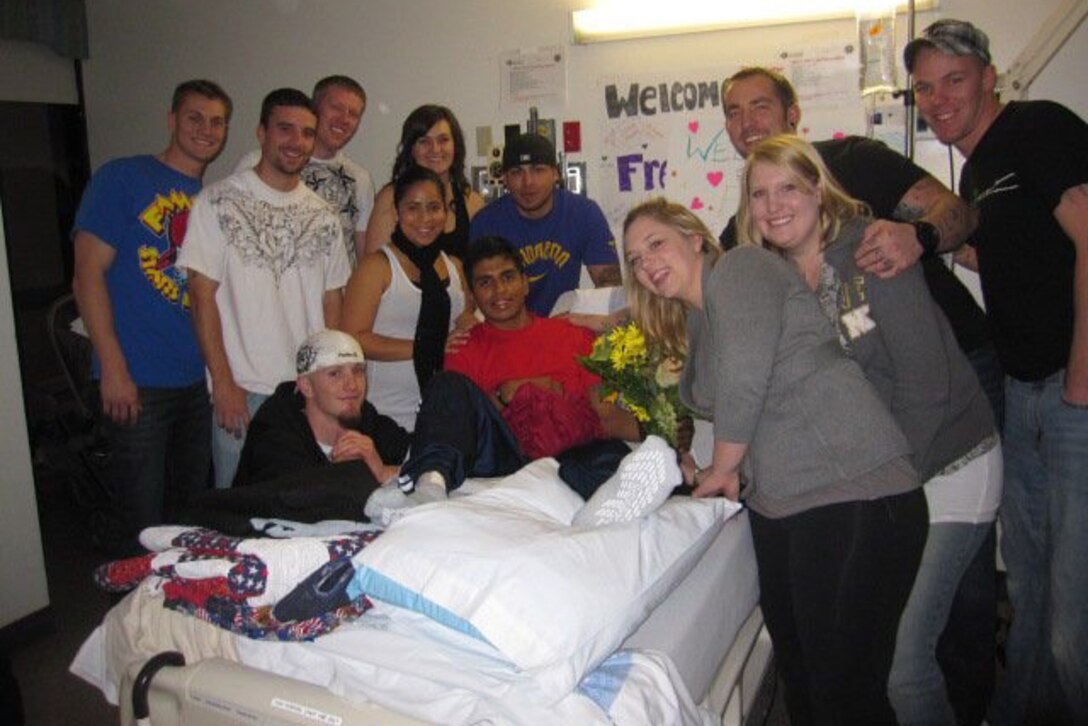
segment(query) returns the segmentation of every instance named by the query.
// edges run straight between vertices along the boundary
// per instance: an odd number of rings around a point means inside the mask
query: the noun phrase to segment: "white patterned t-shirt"
[[[340,221],[326,203],[302,183],[289,192],[281,192],[265,184],[250,168],[206,187],[195,199],[178,265],[196,271],[218,282],[216,301],[222,326],[223,343],[235,382],[248,391],[271,394],[279,383],[296,377],[293,364],[296,349],[306,336],[325,327],[323,302],[324,292],[344,287],[351,270],[341,236]]]
[[[355,233],[365,231],[373,208],[375,193],[373,181],[368,171],[341,152],[328,159],[312,157],[301,173],[301,180],[320,197],[329,203],[340,219],[345,247],[352,267],[356,264]],[[260,161],[261,153],[259,149],[247,153],[236,166],[235,172],[253,168]]]

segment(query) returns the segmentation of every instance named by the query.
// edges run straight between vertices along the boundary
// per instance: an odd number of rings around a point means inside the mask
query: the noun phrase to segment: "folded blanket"
[[[344,619],[357,617],[371,607],[366,597],[329,599],[322,601],[327,607],[320,611],[298,607],[298,595],[288,597],[301,586],[313,588],[307,581],[337,561],[348,561],[378,536],[377,530],[317,537],[300,537],[280,540],[236,538],[203,528],[163,526],[146,529],[141,535],[141,542],[152,551],[144,555],[103,565],[94,572],[95,582],[104,589],[116,592],[131,590],[147,577],[155,577],[163,593],[165,607],[194,615],[218,626],[250,637],[289,640],[309,640],[336,627]],[[272,612],[275,605],[286,598],[293,606]]]

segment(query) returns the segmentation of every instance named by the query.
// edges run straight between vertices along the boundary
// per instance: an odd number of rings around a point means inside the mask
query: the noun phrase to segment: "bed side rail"
[[[255,669],[239,663],[218,658],[206,659],[187,665],[180,653],[165,652],[132,666],[122,686],[121,703],[121,726],[229,726],[267,724],[318,726],[419,726],[424,723],[393,712],[376,705],[352,703],[319,686]]]

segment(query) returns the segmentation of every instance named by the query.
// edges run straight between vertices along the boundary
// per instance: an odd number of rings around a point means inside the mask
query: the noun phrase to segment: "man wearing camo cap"
[[[1088,494],[1088,125],[1066,108],[1050,101],[1002,102],[996,96],[997,73],[991,62],[987,35],[969,23],[946,18],[931,25],[904,49],[905,66],[911,72],[918,110],[941,142],[954,146],[965,156],[959,193],[979,210],[979,226],[971,241],[977,252],[982,288],[998,354],[1006,374],[1006,413],[1003,445],[1005,482],[1000,514],[1008,590],[1014,614],[1006,649],[1006,674],[992,711],[992,724],[1088,724]]]

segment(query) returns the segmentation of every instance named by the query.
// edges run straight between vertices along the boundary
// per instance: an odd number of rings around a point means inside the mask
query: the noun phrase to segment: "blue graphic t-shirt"
[[[523,264],[530,281],[530,292],[526,302],[527,308],[538,315],[547,316],[561,293],[578,288],[582,265],[601,265],[618,264],[613,237],[603,213],[595,202],[562,189],[556,189],[553,198],[553,209],[541,219],[528,219],[519,214],[512,195],[506,195],[490,203],[472,219],[470,231],[472,240],[487,236],[503,236],[520,250]]]
[[[93,176],[84,193],[72,232],[88,231],[115,249],[116,256],[106,275],[115,331],[125,356],[130,375],[139,387],[176,387],[194,384],[204,378],[204,362],[196,341],[189,310],[189,300],[186,276],[175,264],[184,237],[192,199],[201,188],[201,181],[181,174],[149,155],[114,160],[102,166]],[[98,355],[93,359],[94,377],[100,376]]]

